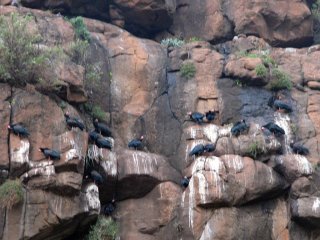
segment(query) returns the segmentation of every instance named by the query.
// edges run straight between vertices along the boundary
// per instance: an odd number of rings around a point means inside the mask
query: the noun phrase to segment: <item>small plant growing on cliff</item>
[[[190,38],[189,38],[188,42],[190,43],[200,41],[204,41],[199,37],[192,37]]]
[[[75,41],[71,43],[69,47],[71,56],[71,60],[77,64],[81,65],[85,65],[85,64],[88,60],[88,51],[89,45],[88,41],[87,41],[76,39]]]
[[[106,112],[104,111],[103,110],[100,106],[91,104],[90,103],[86,103],[85,105],[84,103],[84,107],[85,111],[95,119],[96,118],[101,121],[107,120],[106,119]]]
[[[266,67],[262,64],[260,64],[255,67],[255,71],[257,75],[258,76],[262,78],[265,78],[267,75],[268,71]]]
[[[7,181],[3,183],[0,187],[0,207],[2,208],[6,208],[10,209],[15,205],[19,203],[23,200],[23,188],[21,182],[18,180],[7,180]]]
[[[35,83],[40,77],[42,67],[47,59],[47,57],[41,50],[37,44],[40,39],[40,37],[31,33],[28,29],[28,24],[33,18],[29,16],[20,16],[16,13],[13,13],[9,16],[0,16],[0,23],[0,79],[12,85],[22,86],[29,82],[30,83]]]
[[[313,24],[314,38],[314,42],[318,44],[320,41],[320,8],[320,0],[316,0],[312,5],[311,7],[311,11],[313,19]]]
[[[165,38],[167,39],[163,39],[161,42],[161,45],[169,47],[180,47],[185,44],[185,41],[177,38]]]
[[[180,72],[181,76],[186,78],[187,79],[193,78],[195,76],[196,70],[196,69],[193,63],[191,62],[186,62],[188,63],[183,63],[180,69]]]
[[[266,153],[265,152],[265,149],[261,146],[259,142],[254,142],[250,144],[247,151],[247,154],[254,159],[255,159],[262,154]]]
[[[78,39],[90,42],[91,38],[90,37],[90,33],[87,28],[82,17],[78,16],[79,17],[72,18],[69,20],[72,25],[74,28],[77,39]]]
[[[97,221],[95,225],[91,227],[91,229],[87,237],[87,240],[115,240],[117,236],[118,232],[118,226],[116,222],[112,220],[113,219],[109,217],[109,218],[102,217],[100,216]]]
[[[288,75],[278,68],[274,68],[271,73],[271,76],[272,80],[271,80],[269,85],[271,90],[277,90],[286,89],[291,90],[292,86],[292,83]]]

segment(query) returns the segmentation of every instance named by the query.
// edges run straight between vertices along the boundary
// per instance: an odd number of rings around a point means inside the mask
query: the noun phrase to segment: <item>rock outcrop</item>
[[[303,46],[312,38],[310,12],[304,2],[296,1],[291,4],[284,1],[256,2],[249,7],[247,1],[217,3],[211,1],[191,2],[181,0],[160,2],[146,1],[113,1],[104,15],[97,16],[134,31],[140,26],[144,34],[154,34],[167,28],[175,35],[181,30],[185,38],[196,34],[204,40],[186,43],[180,47],[166,47],[152,40],[139,38],[116,26],[96,20],[84,19],[91,36],[90,47],[90,63],[101,62],[102,77],[95,83],[88,81],[83,67],[70,59],[70,45],[75,40],[72,26],[60,16],[24,8],[2,7],[0,11],[3,15],[18,11],[23,15],[29,11],[33,14],[32,29],[42,36],[42,45],[49,48],[58,44],[68,58],[51,66],[51,70],[57,77],[58,90],[49,85],[28,85],[23,88],[12,87],[5,83],[0,83],[0,180],[19,178],[23,185],[24,200],[11,209],[0,209],[0,235],[4,239],[72,239],[82,234],[101,212],[100,208],[112,199],[118,201],[113,217],[120,225],[119,235],[121,239],[171,239],[293,239],[318,239],[320,218],[319,167],[319,96],[318,58],[320,47],[316,45],[308,48],[279,48],[283,46]],[[99,149],[88,137],[94,115],[88,108],[88,103],[99,106],[112,132],[112,137],[107,137],[112,149]],[[89,4],[69,1],[51,2],[21,1],[29,6],[46,8],[50,5],[76,15],[89,8]],[[273,69],[280,71],[293,88],[270,91]],[[293,109],[292,113],[279,112],[268,105],[269,98],[281,95]],[[205,118],[202,124],[192,122],[187,113],[194,111],[204,113],[210,110],[215,112],[215,119],[211,121]],[[7,131],[8,123],[22,123],[31,134],[24,139]],[[85,130],[67,128],[64,116],[67,112],[85,123]],[[61,153],[61,160],[47,159],[37,150],[41,147],[53,148]],[[282,136],[276,136],[260,128],[269,122],[277,123],[286,133]],[[198,144],[212,144],[215,150],[191,157],[189,152]],[[311,151],[307,156],[296,155],[290,147],[291,141],[301,143]],[[128,149],[127,141],[144,135],[143,147],[140,151]],[[231,133],[233,124],[246,119],[247,129],[238,136]],[[240,36],[216,45],[211,44],[231,39],[234,33],[256,35],[264,38]],[[90,180],[92,168],[102,176],[102,182]],[[180,182],[184,175],[191,179],[187,188],[181,187]],[[195,19],[199,13],[206,13],[196,22],[186,23],[184,19]],[[263,65],[267,75],[258,74],[256,68]],[[97,1],[90,7],[99,8],[101,2]],[[273,49],[267,42],[279,46]]]

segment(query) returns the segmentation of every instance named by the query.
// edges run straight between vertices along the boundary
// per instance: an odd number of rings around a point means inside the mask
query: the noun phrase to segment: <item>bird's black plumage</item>
[[[90,173],[90,177],[94,180],[95,184],[97,182],[98,184],[102,184],[104,182],[103,178],[100,173],[99,174],[96,170],[92,170]]]
[[[270,122],[269,123],[263,126],[263,127],[267,129],[271,132],[277,136],[284,135],[285,133],[284,129],[283,129],[279,126],[277,124]]]
[[[99,122],[98,119],[95,119],[93,122],[94,127],[96,131],[100,133],[102,135],[108,137],[112,137],[112,133],[108,126],[106,124],[102,123]]]
[[[309,149],[298,143],[290,143],[290,147],[291,147],[294,153],[302,155],[308,155],[309,153]]]
[[[215,119],[215,115],[216,115],[214,111],[209,111],[205,113],[206,118],[208,122],[210,122],[214,120]]]
[[[114,198],[112,201],[106,204],[103,208],[103,213],[107,216],[113,215],[111,214],[115,211],[116,207],[116,204]]]
[[[109,140],[105,138],[100,136],[101,137],[99,137],[94,141],[96,146],[99,148],[105,148],[111,150],[112,148],[112,144]]]
[[[204,147],[204,152],[213,152],[215,149],[215,145],[213,144],[206,144]]]
[[[231,131],[232,135],[237,136],[238,136],[242,133],[246,131],[249,127],[246,123],[244,119],[243,120],[236,122],[231,129]]]
[[[16,135],[24,137],[28,137],[29,135],[29,133],[27,129],[20,124],[16,123],[17,124],[12,124],[8,125],[8,129],[10,130]]]
[[[69,117],[71,116],[67,113],[65,113],[65,117],[67,125],[72,128],[75,127],[79,128],[82,132],[83,131],[85,127],[81,120],[77,118],[73,117]]]
[[[202,152],[203,154],[205,149],[203,144],[199,144],[197,145],[189,152],[189,156],[194,156],[192,155],[198,156],[202,154]]]
[[[60,152],[56,150],[54,150],[47,148],[40,148],[39,151],[41,151],[47,159],[48,158],[54,160],[59,160],[60,158]]]
[[[187,188],[189,184],[190,181],[188,177],[185,176],[181,181],[181,186],[185,188]]]
[[[142,142],[144,138],[145,137],[141,136],[140,139],[134,139],[129,142],[128,145],[129,148],[140,149],[143,147],[143,143]]]
[[[95,131],[91,131],[89,134],[89,140],[92,142],[94,142],[100,137],[102,136],[97,132]]]
[[[197,112],[189,112],[188,115],[189,115],[191,120],[199,124],[203,123],[203,119],[205,116],[204,114]]]
[[[292,112],[292,107],[288,104],[280,100],[275,100],[273,104],[274,107],[278,110],[283,110],[289,113]]]

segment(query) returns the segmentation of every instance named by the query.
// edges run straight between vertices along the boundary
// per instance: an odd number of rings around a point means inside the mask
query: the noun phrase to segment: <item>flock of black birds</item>
[[[282,100],[282,97],[273,95],[268,102],[268,106],[276,110],[276,111],[280,111],[286,113],[291,113],[293,110],[289,104]],[[285,130],[278,125],[273,122],[269,122],[261,127],[261,131],[269,138],[272,134],[276,137],[280,137],[285,134]],[[208,123],[214,120],[216,115],[214,111],[209,111],[204,114],[197,112],[189,112],[188,114],[191,120],[198,124],[202,124],[204,122],[204,118],[206,118]],[[209,144],[205,145],[201,144],[197,144],[189,153],[189,156],[200,156],[206,153],[214,152],[215,148],[215,144]],[[244,119],[235,123],[234,123],[231,129],[231,134],[237,137],[247,131],[249,127]],[[290,145],[294,153],[302,155],[309,155],[309,149],[298,143],[291,142]],[[188,186],[190,177],[185,176],[181,181],[181,186],[185,188]]]
[[[107,138],[112,137],[112,133],[107,125],[98,121],[96,118],[93,122],[94,130],[89,133],[89,141],[95,144],[99,148],[103,148],[111,150],[112,148],[112,142]],[[78,118],[70,116],[68,112],[64,113],[66,123],[69,128],[79,128],[82,132],[85,128],[84,123]],[[8,125],[8,129],[14,133],[14,134],[24,138],[29,136],[30,134],[26,128],[24,127],[22,123],[17,123]],[[38,149],[42,152],[46,159],[53,160],[60,160],[60,156],[61,154],[58,150],[52,149],[45,147],[41,147]],[[99,184],[103,184],[103,177],[95,170],[91,170],[89,174],[86,178],[90,177],[95,183]],[[142,149],[143,145],[142,141],[144,137],[142,136],[138,139],[134,139],[129,142],[128,147],[136,149]]]

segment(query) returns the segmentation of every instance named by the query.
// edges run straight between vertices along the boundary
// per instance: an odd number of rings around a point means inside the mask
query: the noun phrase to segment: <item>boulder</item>
[[[122,152],[117,154],[118,164],[118,174],[117,195],[118,199],[137,198],[142,197],[152,190],[155,186],[161,182],[166,181],[180,182],[180,174],[173,168],[172,168],[164,157],[156,154],[147,153],[140,151],[126,150],[122,150]]]
[[[203,40],[208,41],[215,43],[228,39],[231,39],[233,34],[233,28],[232,23],[225,14],[223,10],[224,7],[222,2],[217,1],[203,0],[205,1],[197,0],[193,1],[181,0],[177,0],[177,8],[176,12],[173,17],[173,23],[168,32],[177,36],[187,39],[194,37],[197,37]]]
[[[256,58],[244,57],[240,57],[242,58],[233,58],[229,59],[225,67],[225,73],[227,77],[232,77],[230,78],[238,79],[238,81],[242,80],[242,84],[259,86],[268,84],[268,78],[269,72],[268,68],[264,66],[262,59],[258,57]],[[258,77],[256,68],[262,66],[265,68],[266,72],[265,76],[259,76]]]
[[[51,192],[39,190],[29,190],[28,193],[24,195],[24,202],[17,207],[9,211],[7,210],[7,217],[3,237],[3,239],[12,239],[33,238],[44,239],[49,237],[52,238],[62,238],[71,234],[77,231],[77,227],[81,225],[82,220],[88,221],[88,219],[94,220],[97,216],[100,210],[100,205],[98,189],[95,185],[91,184],[92,185],[83,186],[80,196],[69,197],[57,195]],[[64,223],[64,227],[61,229],[61,223]],[[65,206],[68,206],[68,211],[66,211]]]
[[[243,207],[235,208],[221,208],[214,211],[212,216],[205,225],[199,239],[201,240],[212,239],[222,240],[227,239],[271,239],[280,239],[282,240],[289,239],[289,232],[287,228],[288,221],[286,217],[287,215],[287,208],[284,200],[280,198],[275,200],[266,201]],[[264,224],[268,222],[269,224]]]
[[[320,221],[320,198],[318,197],[308,197],[304,198],[299,198],[296,200],[292,200],[290,203],[290,208],[292,216],[292,219],[299,222],[303,224],[307,224],[313,227],[319,227]]]
[[[239,1],[228,1],[224,4],[228,18],[233,22],[235,26],[234,30],[235,34],[242,34],[259,36],[264,39],[272,45],[281,46],[304,46],[310,44],[313,38],[311,13],[305,2],[299,1],[290,2],[286,1],[275,1],[275,0],[264,2],[259,1],[254,3],[244,0]]]
[[[157,232],[171,222],[175,217],[175,210],[179,205],[179,201],[181,193],[180,187],[170,182],[165,182],[158,185],[142,199],[130,199],[120,202],[117,207],[117,214],[121,226],[120,237],[124,239],[141,239],[162,239],[152,236]],[[171,233],[171,235],[175,233]]]
[[[307,176],[311,175],[314,171],[312,164],[311,164],[305,156],[296,154],[289,154],[285,155],[280,155],[274,156],[268,164],[271,166],[278,172],[285,177],[287,181],[291,183],[298,178],[303,176]]]

